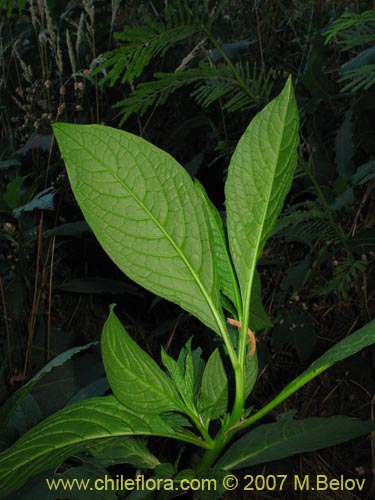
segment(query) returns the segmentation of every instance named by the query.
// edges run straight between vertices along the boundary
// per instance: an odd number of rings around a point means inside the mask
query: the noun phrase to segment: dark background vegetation
[[[272,324],[258,333],[260,368],[258,381],[250,403],[261,407],[320,353],[374,317],[375,187],[375,17],[373,1],[267,0],[220,0],[207,2],[86,0],[78,1],[40,0],[14,2],[1,0],[0,27],[0,310],[2,317],[0,335],[0,403],[4,401],[51,358],[72,347],[99,340],[110,302],[114,302],[128,332],[158,360],[160,343],[174,356],[191,335],[195,346],[212,347],[212,338],[205,328],[179,308],[143,290],[123,276],[101,250],[73,198],[61,158],[52,137],[51,124],[57,121],[76,123],[98,123],[126,129],[168,151],[204,184],[212,200],[224,215],[224,184],[229,160],[236,143],[253,116],[282,89],[288,74],[292,75],[301,118],[301,145],[294,183],[283,212],[259,264],[263,290],[263,302]],[[365,419],[374,417],[374,348],[368,348],[312,382],[267,417],[273,419],[278,413],[294,409],[299,417],[344,414]],[[107,390],[98,345],[58,369],[34,389],[14,434],[3,439],[6,447],[33,424],[75,399],[101,394]],[[340,491],[337,498],[373,498],[374,444],[366,437],[333,448],[263,466],[257,471],[368,478],[366,495]],[[256,498],[301,498],[299,493],[287,489],[282,492],[258,492]],[[302,498],[336,498],[334,493],[315,492]],[[168,449],[159,450],[168,458]]]

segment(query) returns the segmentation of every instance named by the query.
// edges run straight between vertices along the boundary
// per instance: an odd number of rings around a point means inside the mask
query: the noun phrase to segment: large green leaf
[[[369,433],[375,429],[375,424],[370,421],[362,421],[343,416],[338,416],[327,418],[309,418],[301,420],[293,420],[290,414],[286,414],[275,423],[262,425],[245,435],[233,444],[220,459],[217,466],[223,469],[233,470],[275,460],[298,453],[316,450],[341,443],[355,438],[364,434]]]
[[[241,138],[231,160],[225,187],[229,246],[240,285],[243,302],[245,324],[248,317],[249,305],[256,263],[268,238],[290,188],[297,159],[298,132],[299,118],[290,77],[281,94],[264,108],[252,121]]]
[[[140,435],[154,435],[183,440],[201,446],[205,445],[191,433],[171,425],[172,420],[165,420],[159,415],[138,415],[131,413],[113,396],[108,396],[103,398],[94,398],[63,409],[39,424],[23,436],[8,450],[0,454],[0,480],[1,488],[0,497],[5,496],[23,485],[26,480],[42,471],[51,469],[62,463],[68,457],[98,442],[117,437]]]
[[[205,213],[191,179],[185,170],[168,154],[139,137],[123,131],[97,125],[75,125],[58,123],[53,126],[56,138],[64,159],[73,191],[87,221],[103,248],[112,259],[131,279],[160,296],[176,303],[197,317],[210,328],[219,333],[224,324],[220,304],[219,291],[211,248],[210,233]]]
[[[135,341],[130,337],[113,311],[112,309],[103,329],[101,346],[104,366],[112,390],[117,399],[127,408],[131,411],[152,414],[175,410],[183,411],[184,406],[172,382],[151,357],[137,345]]]

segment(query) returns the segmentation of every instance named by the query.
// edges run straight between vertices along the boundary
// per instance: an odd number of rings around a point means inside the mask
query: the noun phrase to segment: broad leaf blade
[[[113,311],[112,309],[103,329],[101,346],[104,366],[110,385],[115,396],[125,407],[134,412],[157,414],[168,411],[175,410],[181,411],[184,407],[171,381],[152,358],[138,346],[136,342],[130,337]]]
[[[231,254],[239,281],[244,307],[244,315],[246,319],[249,305],[254,273],[256,264],[283,204],[291,185],[297,158],[298,132],[298,112],[290,78],[281,94],[264,108],[252,121],[240,140],[231,161],[225,188],[226,200],[228,235]]]
[[[27,479],[45,470],[52,469],[77,452],[84,451],[86,447],[98,442],[104,443],[105,439],[138,435],[154,435],[185,440],[201,447],[203,443],[192,434],[173,427],[159,415],[136,415],[127,411],[112,395],[104,398],[94,398],[63,409],[39,424],[23,436],[8,450],[0,455],[0,480],[1,488],[0,497],[3,497],[22,486]]]
[[[205,215],[190,177],[180,164],[169,155],[143,139],[123,131],[97,125],[75,125],[58,123],[54,125],[54,132],[65,162],[73,191],[87,221],[103,248],[120,269],[134,281],[158,295],[178,304],[197,317],[210,328],[217,332],[224,323],[221,311],[219,293],[212,257],[210,235]]]
[[[262,425],[245,435],[232,445],[218,462],[217,466],[224,469],[233,470],[275,460],[298,453],[321,449],[341,443],[371,432],[375,429],[375,424],[370,421],[362,421],[343,416],[338,416],[327,418],[309,418],[301,420],[293,420],[290,415],[286,415],[275,423]]]

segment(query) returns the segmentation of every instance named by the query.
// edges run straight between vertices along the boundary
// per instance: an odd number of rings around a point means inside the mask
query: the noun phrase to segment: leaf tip
[[[109,315],[110,315],[114,312],[114,308],[118,305],[116,303],[112,303],[111,305],[110,303],[109,310]]]

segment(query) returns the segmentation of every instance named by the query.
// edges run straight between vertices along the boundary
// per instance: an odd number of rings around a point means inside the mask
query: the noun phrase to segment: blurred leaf
[[[14,179],[8,183],[6,190],[3,196],[3,199],[10,208],[14,209],[18,206],[19,202],[21,188],[23,183],[27,176],[19,176]]]
[[[98,342],[93,342],[79,347],[75,347],[57,356],[52,360],[43,368],[26,384],[15,392],[5,403],[0,409],[0,432],[2,432],[9,423],[12,416],[18,407],[36,383],[40,381],[43,377],[57,367],[61,366],[73,356],[78,353],[98,344]]]
[[[327,72],[324,71],[327,61],[327,50],[324,46],[323,38],[318,35],[313,42],[308,55],[305,69],[300,82],[309,90],[312,96],[328,98],[332,95],[336,94],[336,86],[329,78]]]
[[[82,234],[84,232],[91,232],[89,225],[84,221],[77,221],[79,222],[66,223],[49,230],[45,231],[43,234],[44,237],[57,236],[74,236]]]
[[[348,70],[356,69],[368,64],[375,64],[375,47],[371,47],[362,51],[347,62],[341,66],[341,70],[344,74]],[[375,40],[375,34],[374,37]]]
[[[39,193],[28,203],[24,205],[18,207],[14,209],[12,213],[13,217],[18,218],[23,212],[27,212],[32,211],[36,209],[43,210],[54,210],[54,204],[53,200],[55,193],[55,189],[51,187],[44,190]]]
[[[10,167],[15,166],[20,166],[21,164],[21,162],[17,160],[13,159],[10,160],[0,161],[0,170],[4,170]]]
[[[351,183],[354,187],[355,186],[361,185],[375,178],[375,161],[373,160],[359,166],[355,173],[351,176]]]
[[[17,154],[26,155],[30,151],[35,149],[39,149],[46,152],[50,151],[52,145],[52,141],[53,135],[42,135],[36,132],[31,134],[25,145],[20,148],[16,151]]]
[[[352,121],[352,109],[348,109],[350,110],[346,112],[344,120],[337,133],[335,141],[336,157],[337,171],[340,176],[346,178],[352,173],[351,162],[353,156],[355,151],[353,142]]]
[[[272,345],[275,350],[279,352],[286,345],[293,347],[296,351],[300,362],[305,363],[310,358],[313,353],[316,342],[316,336],[314,326],[310,319],[307,315],[300,313],[290,313],[284,316],[283,320],[274,327],[272,333]]]
[[[375,229],[369,229],[360,232],[350,239],[348,242],[351,248],[355,253],[360,255],[367,254],[370,252],[375,252]]]
[[[306,260],[296,265],[291,267],[286,271],[285,275],[280,284],[281,288],[286,291],[290,288],[294,292],[299,292],[303,287],[305,283],[307,273],[309,269],[311,264],[309,260]]]
[[[101,396],[110,390],[110,387],[106,376],[92,382],[77,392],[72,398],[68,400],[65,406],[70,406],[68,405],[74,404],[80,401],[94,397]]]

